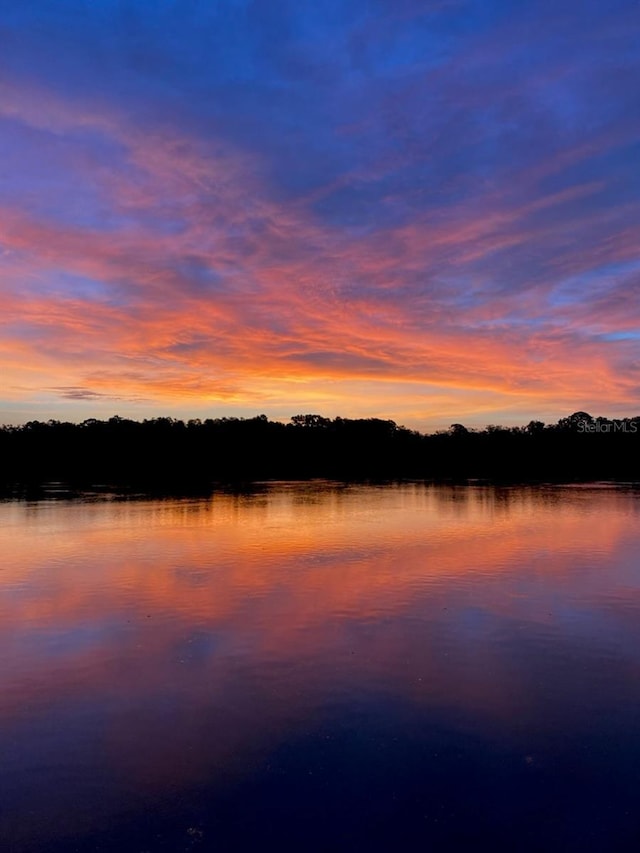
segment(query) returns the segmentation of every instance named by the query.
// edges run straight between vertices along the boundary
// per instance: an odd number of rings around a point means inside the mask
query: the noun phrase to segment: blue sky
[[[553,420],[577,408],[603,415],[638,413],[640,300],[640,52],[637,47],[640,7],[637,2],[326,2],[54,2],[0,2],[0,266],[2,395],[0,420],[165,414],[187,417],[265,413],[282,419],[302,410],[330,415],[390,417],[425,430],[453,423],[522,423],[533,417]]]

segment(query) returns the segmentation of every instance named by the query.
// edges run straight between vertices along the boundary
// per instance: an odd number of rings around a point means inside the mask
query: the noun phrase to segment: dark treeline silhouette
[[[584,412],[578,412],[550,426],[536,420],[523,427],[488,426],[478,431],[454,423],[449,430],[425,435],[383,419],[330,419],[315,414],[295,415],[288,424],[271,421],[263,414],[253,418],[224,418],[182,421],[164,416],[139,422],[115,416],[106,421],[90,419],[78,424],[50,420],[0,428],[0,487],[6,493],[19,493],[46,483],[60,481],[77,488],[95,487],[150,490],[205,489],[215,483],[234,483],[273,479],[327,478],[348,480],[423,479],[464,481],[471,479],[518,482],[611,480],[640,481],[640,416],[615,420],[595,418]]]

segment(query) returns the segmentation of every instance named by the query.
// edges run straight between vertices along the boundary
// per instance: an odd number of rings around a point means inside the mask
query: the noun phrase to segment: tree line
[[[471,429],[456,423],[447,430],[424,434],[384,419],[327,418],[317,414],[297,414],[287,423],[269,420],[265,414],[250,418],[231,417],[184,420],[161,417],[137,421],[115,416],[107,420],[89,419],[77,424],[53,420],[0,427],[0,487],[4,493],[16,493],[58,480],[76,488],[112,488],[153,490],[206,489],[215,484],[280,479],[326,478],[348,480],[422,479],[459,481],[484,480],[507,482],[577,481],[606,479],[640,481],[640,416],[612,420],[579,411],[550,425],[535,420],[520,428],[490,425],[483,429]]]

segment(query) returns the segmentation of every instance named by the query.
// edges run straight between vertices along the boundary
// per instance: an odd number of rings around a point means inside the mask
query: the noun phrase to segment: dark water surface
[[[413,850],[602,851],[640,849],[640,495],[629,490],[601,487],[541,488],[351,487],[317,484],[276,484],[251,495],[216,494],[207,500],[1,502],[0,508],[0,850],[21,853],[84,851],[324,851]]]

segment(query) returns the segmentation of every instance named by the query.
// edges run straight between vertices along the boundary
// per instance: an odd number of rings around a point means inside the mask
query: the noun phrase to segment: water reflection
[[[639,829],[631,786],[640,749],[635,723],[640,650],[637,494],[615,489],[509,489],[407,486],[361,487],[316,483],[267,485],[254,494],[217,494],[206,500],[7,503],[0,505],[0,548],[5,557],[0,580],[0,749],[0,832],[15,850],[109,850],[252,849],[268,837],[283,849],[388,849],[389,845],[489,843],[511,849],[602,849],[603,838],[630,845]]]

